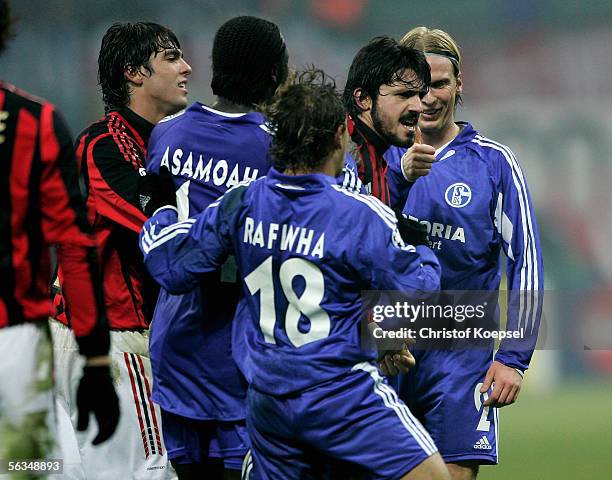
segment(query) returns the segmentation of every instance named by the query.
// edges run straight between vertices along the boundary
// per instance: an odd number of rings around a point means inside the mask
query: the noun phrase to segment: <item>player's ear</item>
[[[456,78],[456,93],[460,95],[461,93],[462,95],[462,72],[459,72]]]
[[[124,75],[125,79],[134,84],[138,86],[142,85],[144,76],[140,68],[135,67],[131,65],[127,65],[124,70]]]
[[[334,144],[336,148],[340,148],[345,149],[348,142],[348,133],[346,123],[342,122],[338,127],[335,133],[334,140]]]
[[[361,88],[358,88],[353,91],[353,96],[355,103],[361,110],[365,112],[370,110],[372,106],[372,101],[370,96]]]

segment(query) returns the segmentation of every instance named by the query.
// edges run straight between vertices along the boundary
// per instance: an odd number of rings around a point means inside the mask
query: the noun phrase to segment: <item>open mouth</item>
[[[410,131],[415,131],[418,121],[418,117],[411,117],[409,118],[404,118],[400,120],[400,124],[402,125]]]
[[[435,117],[440,113],[441,109],[426,109],[428,110],[424,110],[421,115],[426,119]]]
[[[184,89],[186,92],[187,88],[187,81],[183,81],[178,83],[179,88]]]

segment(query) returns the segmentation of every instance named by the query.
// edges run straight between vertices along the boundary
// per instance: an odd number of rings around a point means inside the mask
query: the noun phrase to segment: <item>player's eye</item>
[[[431,88],[438,89],[443,88],[449,85],[450,82],[448,80],[445,80],[441,81],[435,82],[431,84]]]

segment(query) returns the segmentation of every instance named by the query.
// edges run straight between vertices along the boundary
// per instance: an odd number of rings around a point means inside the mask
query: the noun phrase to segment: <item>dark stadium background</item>
[[[349,63],[359,47],[376,34],[400,35],[415,25],[437,26],[450,32],[464,49],[464,106],[457,117],[470,120],[480,132],[512,147],[526,173],[537,214],[546,269],[546,294],[542,344],[534,358],[519,403],[501,411],[501,466],[484,468],[480,479],[608,479],[612,470],[612,274],[612,54],[612,2],[604,0],[582,2],[546,0],[488,0],[419,2],[404,0],[179,0],[175,1],[145,0],[13,0],[13,9],[18,19],[18,34],[0,62],[0,77],[54,101],[65,114],[74,134],[103,113],[96,83],[96,59],[102,33],[114,21],[151,20],[167,25],[179,35],[186,57],[193,69],[189,87],[191,100],[211,101],[209,66],[213,32],[226,19],[237,14],[256,14],[278,22],[288,44],[292,65],[314,64],[324,68],[343,86]]]

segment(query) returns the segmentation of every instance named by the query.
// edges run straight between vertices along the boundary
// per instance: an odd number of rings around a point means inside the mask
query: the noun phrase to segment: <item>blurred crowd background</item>
[[[568,434],[600,439],[604,434],[608,445],[612,445],[612,148],[612,3],[608,0],[512,0],[439,0],[433,3],[402,0],[124,0],[13,0],[17,35],[0,61],[0,77],[55,102],[63,111],[74,134],[103,114],[96,77],[98,50],[103,33],[113,22],[147,20],[159,22],[174,30],[193,69],[189,87],[191,101],[212,101],[210,86],[210,54],[214,32],[223,21],[239,13],[262,16],[278,23],[289,47],[290,63],[297,67],[314,64],[328,71],[343,88],[349,64],[359,48],[374,36],[386,34],[398,37],[416,25],[442,28],[452,34],[463,49],[464,105],[456,117],[471,121],[480,133],[510,146],[517,155],[527,177],[538,220],[546,270],[545,313],[542,344],[527,375],[525,398],[507,412],[515,430],[502,430],[502,462],[505,436],[517,435],[518,451],[509,446],[507,467],[483,478],[592,478],[584,466],[609,461],[609,452],[599,456],[591,443],[585,453],[588,457],[573,476],[562,445],[551,446],[550,463],[561,464],[560,471],[514,477],[530,450],[536,464],[546,459],[546,438],[533,437],[533,448],[524,446],[525,428],[538,433],[568,425],[564,409],[594,415],[578,422]],[[537,426],[548,414],[553,425]],[[575,445],[567,445],[568,450],[576,454]]]

